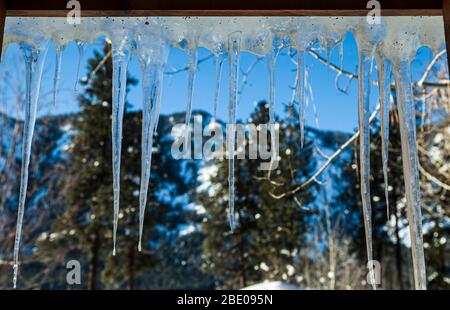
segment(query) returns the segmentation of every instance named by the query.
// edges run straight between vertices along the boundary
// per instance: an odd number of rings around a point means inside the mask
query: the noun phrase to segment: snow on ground
[[[206,164],[208,165],[203,165],[199,170],[199,174],[197,179],[200,183],[196,190],[198,193],[203,192],[207,192],[209,196],[210,197],[214,197],[221,186],[218,184],[213,185],[211,181],[211,179],[217,175],[218,171],[219,170],[217,165],[213,164]]]
[[[266,281],[264,282],[258,283],[241,289],[244,290],[301,290],[301,288],[291,284],[286,283],[279,281],[274,281],[268,282],[270,281]]]

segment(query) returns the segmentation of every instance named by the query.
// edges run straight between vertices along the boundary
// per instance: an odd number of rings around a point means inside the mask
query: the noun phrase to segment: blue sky
[[[309,81],[312,87],[316,110],[309,104],[306,115],[306,125],[324,129],[352,132],[357,125],[357,81],[352,81],[346,95],[335,87],[336,73],[309,55],[306,61],[309,71]],[[41,90],[40,105],[40,115],[66,113],[77,111],[78,106],[73,89],[76,77],[79,55],[76,45],[72,43],[63,50],[62,69],[56,106],[51,105],[55,54],[53,47],[48,54]],[[264,61],[259,61],[248,78],[248,84],[243,92],[237,111],[238,118],[246,119],[254,108],[254,102],[267,99],[269,94],[268,71]],[[187,75],[185,71],[174,75],[165,75],[161,107],[161,112],[165,114],[185,111],[187,87]],[[215,66],[212,58],[199,65],[194,92],[193,108],[213,112],[213,100],[215,77]],[[295,66],[284,51],[278,58],[276,69],[276,112],[283,114],[283,103],[289,102],[292,94],[290,87],[295,81]],[[0,73],[5,79],[5,71],[9,72],[7,79],[16,84],[23,84],[23,63],[17,48],[13,44],[5,53],[0,69]],[[352,35],[348,34],[344,44],[344,69],[356,73],[358,59],[356,43]],[[218,114],[219,119],[227,120],[228,95],[227,62],[223,66]],[[420,48],[412,66],[413,78],[417,78],[425,69],[432,56],[428,48]],[[187,52],[172,48],[169,58],[167,70],[183,68],[187,62]],[[87,75],[86,62],[92,55],[94,49],[102,48],[100,37],[94,44],[88,46],[81,61],[79,79]],[[6,100],[3,99],[2,111],[15,114],[18,108],[13,104],[15,93],[11,90],[12,86],[8,86]],[[141,89],[139,84],[128,93],[128,100],[132,105],[132,109],[141,109]],[[244,51],[241,56],[241,69],[245,72],[256,56]],[[141,73],[137,59],[133,56],[129,68],[129,74],[140,79]],[[338,48],[331,52],[330,61],[339,64]],[[372,93],[372,107],[376,105],[378,89],[373,86]],[[209,50],[200,49],[199,59],[209,55]],[[349,79],[343,77],[340,81],[340,85],[345,86]],[[376,80],[376,69],[373,76]],[[81,85],[78,91],[83,91]]]

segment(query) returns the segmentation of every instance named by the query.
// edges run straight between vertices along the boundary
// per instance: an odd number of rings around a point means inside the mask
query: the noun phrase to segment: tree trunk
[[[239,230],[239,270],[240,268],[239,274],[240,272],[239,280],[240,288],[246,287],[247,285],[247,280],[245,266],[244,248],[245,249],[244,243],[243,232]],[[241,210],[239,206],[238,207],[237,211],[239,215],[239,221],[242,217],[240,212]]]
[[[95,234],[93,242],[91,247],[89,264],[88,283],[88,289],[91,290],[96,290],[96,281],[98,272],[99,252],[100,243],[98,230]]]
[[[403,282],[402,265],[401,242],[400,240],[399,233],[399,227],[397,210],[397,206],[396,205],[394,210],[395,214],[395,234],[396,242],[395,246],[396,254],[396,258],[397,274],[399,285],[399,287],[402,291],[404,288]]]
[[[240,247],[239,245],[240,252],[239,250],[240,258],[240,288],[246,287],[247,286],[247,282],[245,268],[244,248],[244,242],[241,233]]]
[[[127,282],[128,290],[134,290],[134,254],[135,256],[133,247],[130,247],[129,249],[128,268]]]

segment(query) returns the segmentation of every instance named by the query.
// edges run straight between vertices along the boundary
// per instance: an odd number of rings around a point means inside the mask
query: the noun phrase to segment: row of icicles
[[[359,50],[358,102],[360,154],[361,182],[361,191],[368,261],[373,261],[370,191],[370,137],[369,124],[370,112],[369,108],[372,66],[376,56],[378,71],[379,105],[381,124],[383,173],[385,184],[386,203],[388,206],[388,179],[387,175],[389,132],[389,119],[391,72],[394,72],[400,122],[404,177],[406,190],[407,210],[411,239],[415,289],[426,289],[425,265],[422,237],[419,177],[415,130],[415,111],[411,83],[410,62],[406,60],[392,62],[376,51],[375,45],[372,50]],[[167,51],[170,46],[161,46],[159,54],[161,59],[154,59],[154,53],[140,51],[139,56],[142,72],[142,115],[143,113],[141,180],[139,200],[139,239],[138,250],[142,251],[143,224],[150,176],[153,136],[158,124],[164,66],[167,60]],[[28,181],[28,169],[41,80],[45,59],[50,45],[50,41],[40,50],[25,44],[20,45],[26,63],[26,96],[20,192],[14,250],[14,267],[13,286],[16,287],[19,263],[18,258]],[[118,47],[113,44],[112,135],[113,181],[114,208],[113,225],[113,256],[116,251],[116,237],[119,209],[122,124],[124,113],[126,90],[127,70],[133,48],[126,40]],[[228,49],[229,95],[228,104],[230,131],[236,122],[236,107],[238,100],[238,91],[240,60],[241,32],[236,32],[229,35]],[[298,50],[297,75],[297,92],[299,108],[301,142],[303,146],[304,132],[305,84],[305,50]],[[198,50],[195,48],[188,51],[188,87],[185,123],[189,124],[192,111],[192,102],[195,77],[198,61]],[[275,47],[266,57],[268,66],[270,87],[269,109],[271,125],[275,122],[274,112],[275,66],[276,58],[281,47]],[[228,212],[231,229],[237,227],[234,209],[234,156],[229,157],[229,208]],[[221,70],[226,54],[216,55],[216,81],[214,97],[214,112],[217,107]],[[57,46],[57,57],[54,82],[54,99],[60,74],[61,50]],[[235,146],[235,135],[228,135],[228,145]],[[84,43],[79,43],[81,52]],[[374,275],[371,271],[372,280],[374,284]]]

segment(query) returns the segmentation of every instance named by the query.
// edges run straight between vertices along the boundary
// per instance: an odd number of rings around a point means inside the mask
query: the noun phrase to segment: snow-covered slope
[[[248,286],[241,289],[244,290],[301,290],[301,288],[291,284],[286,283],[279,281],[273,281],[271,282],[267,281]]]

